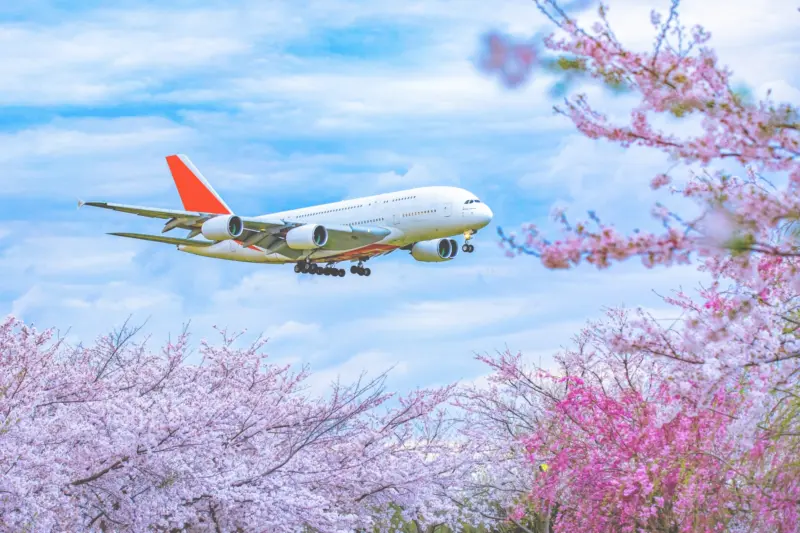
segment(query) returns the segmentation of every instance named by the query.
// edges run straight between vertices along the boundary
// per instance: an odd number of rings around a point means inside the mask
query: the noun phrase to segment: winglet
[[[187,156],[179,154],[166,156],[167,163],[184,207],[188,211],[221,214],[232,214],[231,210],[192,163]]]
[[[79,198],[77,200],[78,204],[77,205],[77,209],[80,209],[86,203]]]

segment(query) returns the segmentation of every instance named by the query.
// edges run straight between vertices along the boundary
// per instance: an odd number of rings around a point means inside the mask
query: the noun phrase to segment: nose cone
[[[481,227],[485,227],[490,223],[493,217],[493,213],[491,209],[487,205],[482,203],[476,211],[476,215],[480,221]]]

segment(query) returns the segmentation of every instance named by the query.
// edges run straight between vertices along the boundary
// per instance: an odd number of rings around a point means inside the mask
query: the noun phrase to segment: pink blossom
[[[102,338],[92,347],[71,348],[11,318],[0,325],[0,487],[0,529],[12,531],[165,530],[186,528],[200,530],[297,531],[310,526],[323,532],[370,528],[394,514],[390,505],[399,505],[422,523],[470,519],[457,504],[463,479],[468,479],[472,463],[458,442],[445,439],[448,423],[441,410],[453,388],[415,391],[386,406],[392,395],[383,392],[382,379],[335,385],[327,397],[311,397],[302,389],[309,372],[267,362],[259,349],[262,343],[236,350],[224,329],[222,345],[200,344],[201,365],[187,365],[188,338],[185,334],[156,353],[128,339],[127,332]]]
[[[645,146],[666,153],[676,161],[705,167],[701,173],[690,173],[684,185],[667,189],[699,206],[698,215],[684,217],[658,202],[650,211],[661,230],[622,233],[592,213],[589,220],[569,220],[564,212],[558,214],[563,236],[548,239],[543,230],[528,224],[518,242],[501,236],[510,250],[538,257],[546,268],[565,269],[587,262],[601,269],[637,256],[647,268],[693,263],[713,281],[693,296],[682,291],[663,299],[676,310],[676,319],[665,324],[643,312],[611,311],[606,321],[587,328],[560,360],[561,367],[551,386],[536,384],[541,402],[535,438],[526,439],[528,456],[554,464],[549,475],[534,481],[529,499],[542,512],[544,502],[557,502],[561,511],[556,523],[566,531],[798,531],[800,469],[795,458],[800,451],[798,412],[800,361],[800,318],[796,304],[800,291],[800,113],[795,106],[770,100],[750,101],[731,87],[732,72],[719,64],[703,27],[683,28],[675,0],[668,17],[650,16],[658,31],[652,51],[632,51],[617,41],[606,17],[608,6],[599,7],[599,21],[586,31],[550,0],[533,0],[562,29],[561,35],[543,40],[548,51],[576,58],[587,76],[606,84],[623,84],[637,99],[628,119],[616,124],[580,94],[556,109],[584,135],[624,146]],[[700,132],[681,135],[665,132],[653,126],[656,115],[699,117]],[[740,176],[712,168],[730,160],[744,167]],[[672,181],[665,173],[647,179],[651,189],[661,189]],[[773,184],[761,176],[770,173]]]
[[[651,180],[651,188],[655,190],[655,189],[659,189],[671,183],[671,179],[668,175],[664,174],[660,174],[656,176]]]

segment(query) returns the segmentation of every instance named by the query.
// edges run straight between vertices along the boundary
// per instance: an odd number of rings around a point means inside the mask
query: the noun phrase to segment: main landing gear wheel
[[[334,264],[329,264],[323,267],[317,264],[306,261],[300,261],[294,265],[294,271],[297,273],[306,273],[314,275],[320,275],[338,277],[344,277],[346,273],[345,269],[336,268]]]
[[[464,243],[466,244],[462,245],[462,251],[466,253],[472,253],[474,250],[474,245]]]
[[[297,273],[306,273],[314,275],[321,275],[337,277],[344,277],[347,272],[343,269],[336,268],[334,264],[329,264],[323,267],[318,264],[303,260],[294,265],[294,271]]]
[[[344,277],[346,273],[344,269],[337,269],[334,265],[330,264],[323,267],[317,264],[308,264],[306,269],[301,268],[300,272],[307,272],[311,274],[328,276],[339,277]]]
[[[350,267],[350,271],[352,274],[356,274],[360,276],[367,276],[367,277],[371,274],[371,270],[369,268],[365,268],[360,262],[359,265],[354,265]]]
[[[324,275],[328,276],[341,277],[345,277],[345,270],[336,268],[333,263],[327,265],[322,269]]]

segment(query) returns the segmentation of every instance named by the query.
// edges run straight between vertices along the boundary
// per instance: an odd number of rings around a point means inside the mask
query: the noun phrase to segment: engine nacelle
[[[415,243],[411,249],[411,254],[415,260],[423,262],[441,262],[450,260],[454,258],[458,251],[458,243],[453,239],[435,239],[433,240],[423,241]]]
[[[207,239],[215,241],[219,241],[233,239],[240,237],[244,229],[242,220],[239,216],[233,215],[221,215],[212,218],[203,223],[201,230],[202,235]]]
[[[286,243],[289,248],[295,250],[310,250],[323,247],[327,243],[328,237],[328,233],[325,227],[321,225],[311,224],[307,224],[289,230],[286,235]]]

